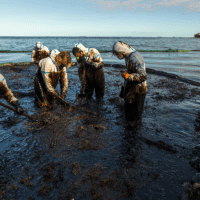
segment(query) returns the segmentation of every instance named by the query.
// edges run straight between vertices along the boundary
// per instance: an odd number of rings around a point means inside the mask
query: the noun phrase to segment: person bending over
[[[38,104],[40,107],[44,107],[52,105],[55,99],[60,97],[64,100],[68,89],[68,85],[67,68],[69,68],[72,64],[71,56],[69,51],[63,51],[61,52],[56,49],[55,49],[51,51],[50,57],[45,58],[41,60],[40,59],[38,70],[34,81],[35,95],[35,99]],[[57,85],[59,79],[60,80],[61,96],[59,96],[59,94],[55,89]]]
[[[45,46],[41,44],[43,43],[37,42],[35,47],[34,48],[32,52],[32,62],[35,62],[33,63],[38,64],[40,60],[49,56],[49,49]]]
[[[8,87],[6,81],[6,80],[2,74],[0,74],[0,95],[4,97],[4,99],[6,99],[10,104],[16,108],[18,114],[22,114],[23,112],[23,110],[18,101],[18,100],[11,91]]]
[[[73,55],[75,56],[79,65],[80,66],[78,70],[79,76],[81,83],[81,89],[80,91],[83,95],[83,91],[87,97],[90,98],[92,97],[94,89],[95,89],[96,99],[101,99],[104,95],[105,86],[105,82],[104,73],[102,68],[104,65],[103,61],[98,50],[94,48],[86,48],[80,43],[77,44],[76,43],[72,50]]]
[[[138,119],[140,116],[142,112],[147,89],[147,84],[146,80],[147,78],[144,60],[140,53],[130,46],[124,42],[118,41],[113,45],[113,49],[112,50],[113,54],[119,58],[120,60],[125,58],[125,62],[127,70],[122,75],[122,76],[125,80],[124,85],[121,90],[120,97],[125,99],[124,100],[125,116],[127,120],[131,120]]]

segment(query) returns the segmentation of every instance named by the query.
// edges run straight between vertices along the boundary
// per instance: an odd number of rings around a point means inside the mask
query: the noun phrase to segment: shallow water
[[[141,54],[144,58],[145,62],[145,67],[148,68],[166,72],[176,74],[181,77],[191,80],[195,81],[200,82],[200,52],[177,53],[161,53],[157,52],[153,53],[141,52]],[[124,65],[125,61],[124,60],[120,60],[112,55],[111,53],[101,53],[104,62],[110,64],[120,64]]]
[[[175,49],[195,50],[199,50],[200,43],[200,39],[196,38],[129,38],[118,38],[113,37],[103,38],[71,37],[5,37],[0,37],[0,44],[1,42],[0,50],[27,51],[31,51],[35,45],[36,41],[41,41],[45,45],[51,50],[55,48],[59,50],[67,50],[71,51],[74,45],[79,42],[88,47],[93,47],[99,50],[111,50],[114,43],[119,40],[123,41],[127,43],[133,47],[138,50],[166,50],[170,48]],[[200,82],[200,52],[171,53],[164,53],[154,52],[156,53],[141,52],[141,55],[144,57],[146,68],[151,68],[157,70],[163,71],[176,74],[179,76],[195,81]],[[31,53],[0,53],[0,63],[15,62],[31,62]],[[123,64],[126,62],[124,60],[120,60],[114,56],[110,53],[102,53],[101,55],[105,64]],[[72,58],[74,62],[76,61],[75,57],[71,54]]]
[[[55,104],[53,110],[45,112],[35,106],[33,90],[33,78],[37,69],[35,65],[21,66],[2,67],[1,71],[5,76],[9,86],[16,95],[25,111],[32,116],[38,114],[39,122],[32,124],[23,116],[14,115],[13,112],[0,107],[0,128],[3,132],[0,136],[0,152],[1,156],[0,163],[1,170],[0,177],[6,188],[1,188],[8,199],[24,199],[30,197],[37,199],[155,199],[179,199],[183,193],[182,183],[189,182],[198,171],[189,164],[194,155],[193,150],[199,143],[199,134],[200,102],[200,88],[182,83],[175,79],[170,79],[156,75],[148,75],[148,89],[144,106],[144,110],[140,121],[134,122],[127,122],[124,117],[123,100],[119,98],[119,93],[123,80],[120,74],[124,69],[109,67],[104,67],[105,79],[105,95],[102,101],[98,103],[94,98],[88,102],[84,99],[76,101],[76,95],[80,89],[80,84],[77,71],[77,66],[69,68],[68,72],[69,84],[66,100],[75,105],[70,109],[64,109],[60,104]],[[45,125],[44,119],[48,121]],[[5,103],[4,99],[0,100]],[[57,90],[59,91],[59,84]]]

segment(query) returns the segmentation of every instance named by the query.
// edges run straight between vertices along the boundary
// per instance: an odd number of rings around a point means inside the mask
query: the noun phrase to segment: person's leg
[[[38,105],[44,107],[42,106],[46,106],[48,105],[47,96],[42,87],[42,84],[40,82],[38,77],[36,75],[34,82],[35,97],[35,101]]]
[[[147,90],[147,84],[148,83],[144,82],[143,83],[136,86],[137,100],[137,106],[138,104],[137,112],[140,116],[142,113],[145,99]]]
[[[121,90],[119,96],[122,98],[124,98],[124,86],[121,86]]]
[[[94,71],[95,77],[95,89],[96,99],[98,99],[103,98],[105,90],[105,79],[103,69],[99,69]]]
[[[146,92],[144,92],[141,88],[141,92],[138,92],[137,88],[138,87],[133,85],[132,88],[129,88],[129,92],[126,87],[126,91],[127,93],[125,99],[124,97],[124,102],[125,116],[126,120],[130,121],[134,120],[138,120],[140,117],[142,113],[143,109],[144,102],[145,100]]]
[[[85,95],[89,98],[91,98],[92,97],[95,86],[95,82],[94,69],[92,67],[88,66],[86,66],[86,70],[85,83]]]
[[[136,101],[137,96],[133,95],[130,97],[125,99],[124,102],[124,106],[125,116],[126,120],[131,121],[135,120],[137,117],[138,116],[137,111],[137,99]]]
[[[137,119],[140,118],[141,114],[142,115],[144,103],[145,101],[146,93],[144,94],[138,94],[137,99],[137,104],[136,117]]]
[[[84,88],[82,88],[83,84],[82,81],[84,81],[83,74],[83,70],[84,72],[83,68],[85,67],[79,67],[78,71],[80,82],[81,82],[81,86],[80,93],[83,93]]]
[[[81,94],[86,93],[84,94],[88,96],[88,98],[91,98],[93,94],[94,87],[93,82],[93,70],[89,67],[83,66],[85,67],[79,67],[78,74],[79,72],[79,78],[81,82],[81,87],[80,92]]]

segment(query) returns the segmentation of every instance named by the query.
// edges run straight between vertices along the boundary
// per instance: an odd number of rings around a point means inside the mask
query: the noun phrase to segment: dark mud
[[[37,69],[36,65],[1,66],[0,71],[4,76],[10,89],[14,92],[25,111],[36,118],[36,122],[30,122],[26,117],[17,115],[10,111],[0,107],[0,195],[1,199],[136,199],[193,199],[198,198],[199,192],[198,184],[200,179],[194,178],[199,170],[198,166],[200,157],[199,139],[200,131],[200,88],[175,79],[148,73],[147,83],[148,88],[145,100],[143,113],[140,120],[131,122],[125,120],[123,100],[118,96],[124,81],[120,75],[125,69],[105,66],[104,70],[105,78],[105,95],[101,101],[96,101],[94,94],[92,100],[81,98],[76,100],[76,95],[80,90],[81,85],[79,79],[77,66],[68,69],[69,87],[66,100],[72,103],[70,107],[64,108],[57,101],[51,110],[41,110],[34,103],[33,80]],[[7,103],[4,99],[0,99],[3,103]],[[57,91],[61,90],[58,85]]]

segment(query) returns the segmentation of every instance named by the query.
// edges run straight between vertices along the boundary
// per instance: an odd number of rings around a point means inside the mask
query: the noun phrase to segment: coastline
[[[188,50],[172,49],[170,48],[166,50],[136,50],[139,52],[160,52],[167,53],[165,52],[169,53],[173,53],[184,52],[196,51],[200,51],[200,50]],[[4,50],[0,50],[0,53],[30,53],[33,51],[18,51]],[[99,50],[100,53],[107,53],[112,52],[111,50]],[[69,51],[70,53],[73,51]]]
[[[150,74],[155,74],[157,75],[166,77],[179,80],[179,81],[190,84],[196,86],[200,86],[200,83],[196,81],[190,80],[177,75],[178,74],[168,73],[163,71],[151,69],[152,68],[146,68],[146,72]],[[32,65],[35,63],[31,62],[25,62],[13,63],[9,62],[11,63],[4,63],[0,64],[0,67],[11,66],[19,66]],[[104,64],[105,67],[109,67],[120,68],[125,69],[125,65],[117,64]],[[77,64],[77,62],[73,62],[72,65],[72,66],[76,66]]]
[[[5,135],[1,141],[4,146],[1,148],[2,160],[0,166],[8,166],[0,172],[0,177],[5,187],[1,188],[0,196],[16,199],[29,197],[41,199],[54,198],[67,198],[88,199],[98,197],[103,199],[116,198],[127,199],[139,197],[143,199],[158,199],[163,197],[161,191],[164,191],[165,199],[176,199],[183,194],[182,183],[188,183],[198,171],[197,166],[193,160],[199,152],[194,150],[198,150],[199,128],[199,105],[200,89],[190,84],[183,83],[175,77],[171,78],[156,73],[156,71],[147,70],[148,75],[147,84],[147,93],[141,120],[136,122],[129,122],[124,119],[123,100],[119,98],[119,92],[124,80],[120,76],[124,68],[124,65],[105,65],[105,71],[106,86],[104,100],[98,104],[95,98],[88,102],[84,100],[76,102],[75,98],[80,86],[77,67],[71,67],[68,72],[69,84],[66,100],[73,104],[71,109],[65,109],[57,103],[52,111],[43,111],[34,105],[33,82],[36,66],[35,64],[17,64],[3,65],[0,72],[6,76],[8,85],[19,100],[23,108],[31,115],[37,116],[38,122],[32,123],[24,117],[16,115],[12,112],[0,107],[2,113],[0,127]]]

